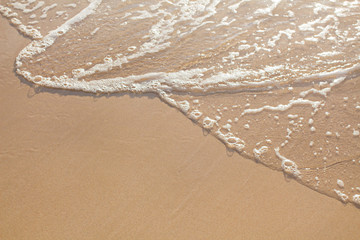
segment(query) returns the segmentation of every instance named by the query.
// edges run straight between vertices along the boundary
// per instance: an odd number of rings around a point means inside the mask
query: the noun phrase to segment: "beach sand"
[[[351,205],[345,206],[339,201],[316,192],[293,181],[285,179],[282,172],[274,171],[234,153],[227,152],[224,145],[212,136],[203,134],[202,130],[177,110],[160,101],[155,95],[114,94],[107,96],[97,96],[76,92],[39,88],[20,79],[15,75],[13,66],[15,57],[30,41],[21,36],[5,19],[0,19],[0,44],[2,51],[0,62],[1,71],[0,78],[0,239],[148,239],[350,239],[360,239],[360,210]]]

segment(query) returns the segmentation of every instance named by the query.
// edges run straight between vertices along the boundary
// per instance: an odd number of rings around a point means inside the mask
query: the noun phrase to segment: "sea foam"
[[[11,0],[0,0],[0,11],[22,34],[34,40],[20,52],[16,60],[16,73],[35,84],[47,87],[98,93],[131,92],[140,93],[153,92],[170,105],[177,108],[190,119],[223,142],[228,148],[269,167],[280,171],[309,187],[345,202],[359,203],[359,196],[353,189],[359,189],[360,163],[359,126],[360,83],[360,21],[357,17],[360,11],[360,2],[325,0],[321,4],[305,1],[268,0],[260,2],[253,0],[234,1],[230,0],[121,1],[83,0],[64,4],[51,0],[25,0],[20,2]]]

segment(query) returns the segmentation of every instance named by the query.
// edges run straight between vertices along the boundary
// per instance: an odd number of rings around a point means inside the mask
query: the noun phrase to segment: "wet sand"
[[[351,205],[345,206],[339,201],[320,194],[291,180],[287,181],[282,174],[255,163],[236,154],[227,153],[224,145],[210,135],[205,136],[201,129],[175,109],[168,106],[153,95],[142,96],[123,94],[96,97],[92,95],[75,92],[39,88],[20,80],[13,72],[14,60],[18,53],[29,41],[21,36],[4,19],[0,19],[2,54],[0,58],[0,137],[0,239],[360,239],[360,210]]]

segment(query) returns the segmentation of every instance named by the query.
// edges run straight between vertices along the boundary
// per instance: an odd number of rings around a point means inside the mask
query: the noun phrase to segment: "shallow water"
[[[360,121],[360,49],[360,1],[287,1],[283,0],[261,1],[205,1],[130,1],[102,0],[68,2],[27,0],[22,2],[1,0],[0,12],[22,33],[35,40],[21,52],[16,60],[16,72],[28,80],[43,86],[99,93],[107,93],[127,91],[139,93],[154,92],[170,105],[177,108],[192,120],[204,128],[204,133],[211,133],[226,144],[230,153],[234,151],[274,169],[284,171],[285,175],[293,178],[311,188],[345,202],[360,204],[360,143],[359,139]]]

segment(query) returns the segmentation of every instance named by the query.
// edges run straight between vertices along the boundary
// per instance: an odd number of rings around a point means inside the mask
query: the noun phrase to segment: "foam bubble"
[[[301,177],[301,173],[298,169],[298,168],[297,164],[293,161],[288,159],[280,154],[279,152],[279,148],[275,148],[275,150],[276,156],[282,160],[281,166],[284,172],[296,178],[300,178]]]
[[[212,129],[216,123],[217,121],[208,117],[205,117],[203,120],[203,128],[208,129]]]
[[[357,194],[353,195],[352,199],[355,204],[360,205],[360,194]]]
[[[344,182],[342,180],[338,179],[337,181],[337,185],[341,188],[344,188]]]
[[[260,160],[260,157],[265,154],[269,150],[268,146],[263,146],[258,149],[254,148],[253,151],[255,159]]]
[[[348,195],[347,195],[339,190],[335,189],[334,190],[334,191],[340,199],[341,201],[345,203],[348,202],[349,198]]]
[[[196,109],[194,110],[189,114],[189,118],[195,121],[199,120],[199,119],[203,114],[203,113]]]

